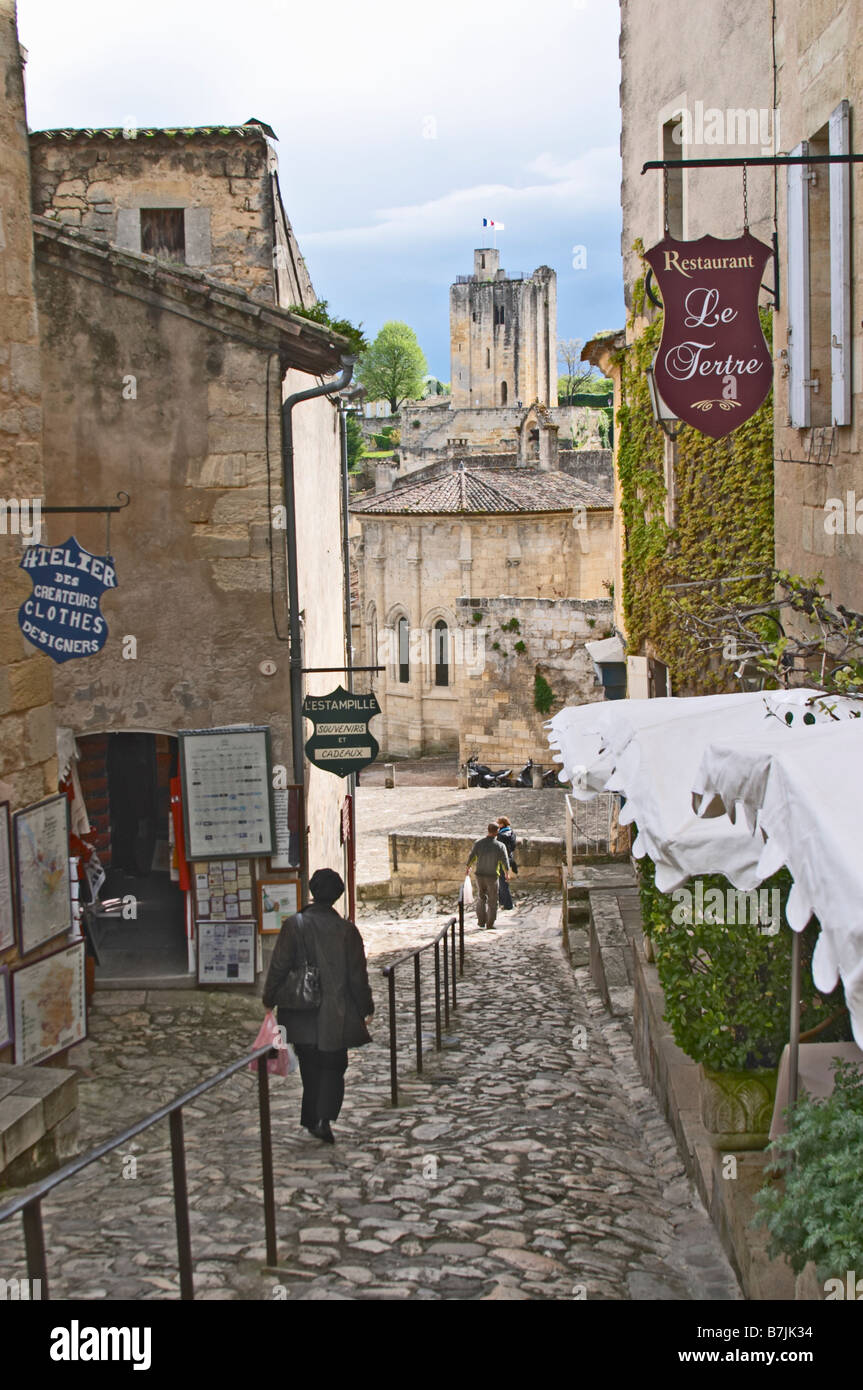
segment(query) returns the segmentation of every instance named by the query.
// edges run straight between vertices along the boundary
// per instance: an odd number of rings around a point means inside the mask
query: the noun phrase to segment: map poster
[[[11,823],[10,806],[8,802],[0,802],[0,953],[15,944],[15,935],[11,850]]]
[[[10,979],[8,967],[2,966],[0,970],[0,1048],[8,1046],[13,1041],[10,990]]]
[[[69,802],[65,795],[60,794],[15,813],[13,818],[19,928],[19,950],[24,955],[72,927],[72,907],[69,868]]]
[[[185,820],[185,850],[188,861],[268,856],[274,852],[273,811],[269,727],[245,727],[179,731],[181,771]]]
[[[198,922],[198,982],[202,984],[254,984],[256,957],[256,924],[230,921],[222,922]]]
[[[82,940],[27,965],[21,966],[13,972],[15,1063],[21,1065],[38,1063],[83,1040],[86,1035],[85,969],[85,946]]]

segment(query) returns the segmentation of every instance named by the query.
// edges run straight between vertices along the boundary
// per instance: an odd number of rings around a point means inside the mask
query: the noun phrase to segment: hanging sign
[[[315,732],[305,745],[306,754],[312,764],[343,778],[360,770],[375,760],[379,752],[379,745],[369,732],[369,720],[382,711],[374,694],[350,693],[341,686],[330,694],[323,696],[306,696],[303,705],[303,714],[311,720],[315,727]]]
[[[33,593],[20,607],[18,617],[20,627],[27,640],[58,663],[98,653],[107,641],[108,627],[99,607],[102,594],[118,585],[112,557],[94,555],[83,549],[73,536],[59,547],[30,546],[25,550],[19,566],[27,572],[33,584]]]
[[[773,255],[772,249],[747,232],[737,239],[720,239],[708,235],[688,243],[667,236],[644,256],[659,283],[664,309],[662,338],[654,365],[655,382],[661,398],[676,417],[714,439],[726,436],[751,417],[768,395],[773,380],[771,352],[765,340],[758,314],[758,296],[765,264]]]

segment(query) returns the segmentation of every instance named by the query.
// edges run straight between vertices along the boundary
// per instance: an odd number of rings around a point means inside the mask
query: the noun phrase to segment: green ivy
[[[676,523],[672,528],[665,521],[664,435],[652,415],[646,377],[662,336],[662,315],[659,311],[643,333],[618,355],[621,371],[621,403],[618,413],[618,466],[624,527],[623,598],[629,649],[658,657],[669,667],[673,690],[679,695],[714,693],[734,689],[732,664],[702,653],[695,638],[683,630],[673,599],[684,609],[700,611],[705,601],[719,593],[728,605],[757,601],[770,597],[769,581],[760,580],[682,592],[669,589],[673,584],[763,573],[773,562],[773,433],[772,394],[751,418],[725,439],[713,440],[688,426],[679,426],[675,474],[677,487]],[[633,288],[634,315],[647,312],[643,278]],[[773,332],[769,311],[761,311],[762,326],[769,343]]]
[[[859,1179],[863,1149],[863,1072],[850,1062],[834,1062],[835,1082],[831,1096],[817,1100],[803,1094],[789,1116],[788,1131],[769,1146],[778,1166],[784,1171],[784,1183],[767,1185],[756,1195],[757,1222],[766,1225],[770,1236],[769,1253],[772,1258],[786,1254],[795,1273],[800,1273],[808,1261],[815,1261],[818,1280],[838,1279],[842,1282],[839,1297],[845,1297],[847,1271],[854,1271],[857,1278],[863,1268],[863,1185]]]
[[[536,671],[534,685],[534,707],[541,714],[548,714],[556,697],[548,682],[540,673]]]

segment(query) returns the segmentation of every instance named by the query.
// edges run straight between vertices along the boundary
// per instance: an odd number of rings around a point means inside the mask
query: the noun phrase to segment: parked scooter
[[[518,775],[514,783],[515,787],[528,788],[533,787],[532,772],[534,765],[533,760],[529,758],[527,762]],[[542,774],[542,787],[557,787],[561,785],[558,780],[559,765],[556,765]]]

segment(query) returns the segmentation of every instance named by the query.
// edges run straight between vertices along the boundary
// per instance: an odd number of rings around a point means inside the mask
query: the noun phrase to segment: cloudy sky
[[[473,248],[486,244],[483,216],[506,224],[498,239],[505,269],[525,272],[547,263],[558,275],[558,335],[583,338],[623,323],[620,262],[617,0],[435,0],[423,6],[392,0],[156,0],[18,0],[20,41],[27,49],[28,118],[31,128],[238,123],[256,115],[277,132],[282,191],[320,298],[373,335],[388,318],[404,319],[416,329],[432,371],[448,381],[448,286],[457,274],[471,272]]]

